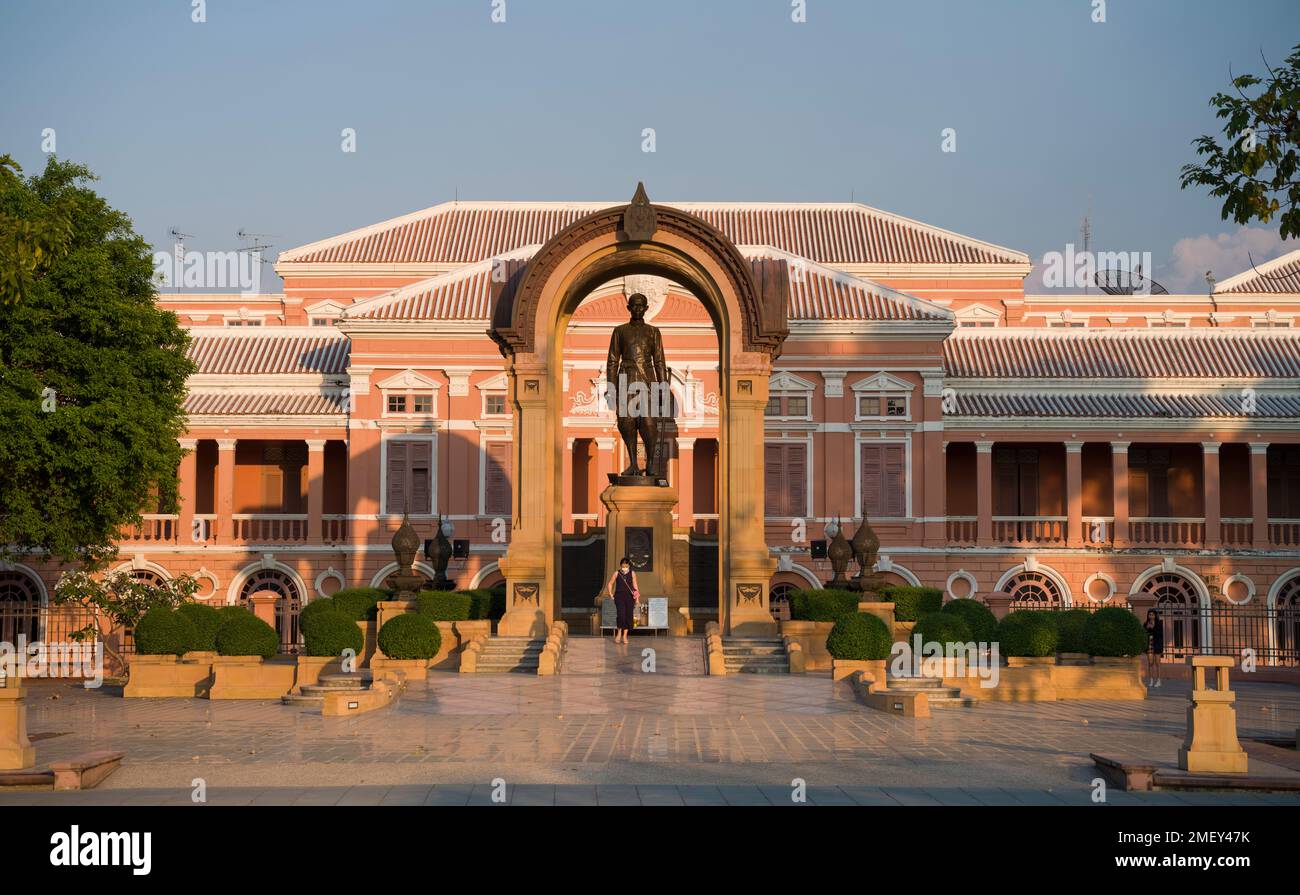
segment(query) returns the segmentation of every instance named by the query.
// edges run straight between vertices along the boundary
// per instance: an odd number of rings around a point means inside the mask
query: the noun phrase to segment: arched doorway
[[[1198,591],[1188,578],[1176,572],[1161,572],[1150,577],[1141,585],[1140,593],[1153,603],[1164,630],[1165,654],[1178,658],[1199,652],[1203,644],[1202,615]]]
[[[42,639],[40,627],[42,602],[40,585],[34,577],[19,569],[0,570],[0,642],[15,644],[21,634],[29,644]]]
[[[1278,664],[1293,665],[1300,664],[1300,573],[1296,573],[1282,584],[1278,590],[1272,607],[1274,652]]]
[[[279,635],[281,653],[298,653],[301,642],[299,617],[303,601],[303,595],[293,577],[280,570],[263,568],[254,572],[247,577],[240,588],[238,595],[238,604],[252,611],[252,596],[270,592],[277,596],[274,609],[275,627]]]
[[[650,205],[640,185],[631,204],[601,210],[575,222],[555,236],[530,259],[505,262],[495,279],[492,335],[506,360],[510,400],[514,406],[512,521],[511,540],[501,567],[507,579],[507,613],[498,629],[500,634],[542,636],[558,614],[562,505],[560,479],[565,445],[561,403],[563,334],[580,301],[600,286],[625,275],[660,276],[680,285],[702,302],[718,334],[720,357],[720,407],[718,613],[725,631],[767,633],[775,627],[769,612],[768,583],[776,567],[764,540],[763,417],[771,368],[785,338],[788,279],[784,262],[768,260],[747,261],[723,234],[703,220],[681,210]]]

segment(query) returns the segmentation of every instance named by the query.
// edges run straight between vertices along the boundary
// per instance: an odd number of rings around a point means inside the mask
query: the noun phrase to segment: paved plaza
[[[1185,730],[1186,682],[1168,682],[1145,701],[996,704],[936,711],[930,719],[896,718],[858,704],[849,686],[822,675],[704,675],[700,640],[635,637],[630,647],[575,636],[560,676],[431,674],[427,682],[413,682],[395,707],[351,718],[325,719],[314,709],[263,702],[120,698],[119,690],[88,691],[67,682],[32,682],[28,724],[40,765],[96,749],[124,749],[127,760],[98,789],[80,793],[0,792],[0,804],[191,804],[192,780],[206,780],[209,804],[491,804],[494,780],[502,779],[511,804],[790,804],[791,780],[803,779],[813,804],[1092,804],[1093,751],[1174,761]],[[1300,689],[1237,680],[1238,724],[1243,737],[1293,735],[1300,722]],[[1110,789],[1108,803],[1300,804],[1300,797],[1268,794],[1127,794]],[[646,647],[655,648],[655,673],[642,672]],[[1282,773],[1255,758],[1252,773]]]

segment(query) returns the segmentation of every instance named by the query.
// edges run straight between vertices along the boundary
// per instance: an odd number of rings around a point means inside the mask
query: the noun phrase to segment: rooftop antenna
[[[270,259],[265,257],[263,250],[272,248],[273,244],[261,242],[262,239],[275,237],[275,234],[250,233],[241,227],[236,234],[237,238],[248,243],[245,247],[245,251],[262,253],[261,263],[265,264],[270,263]]]
[[[182,232],[174,226],[167,231],[174,241],[174,264],[175,280],[172,287],[179,293],[182,287],[181,274],[184,268],[185,254],[185,247],[184,240],[193,236]]]
[[[1083,249],[1085,256],[1089,253],[1092,233],[1091,216],[1091,196],[1089,196],[1087,212],[1082,222],[1080,230]],[[1085,281],[1084,293],[1086,296],[1089,292],[1089,284]]]

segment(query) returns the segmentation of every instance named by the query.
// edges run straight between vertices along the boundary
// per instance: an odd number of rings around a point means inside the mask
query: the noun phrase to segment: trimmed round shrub
[[[1084,609],[1073,609],[1049,613],[1053,618],[1058,635],[1057,651],[1065,653],[1082,653],[1087,652],[1083,637],[1083,630],[1093,613]]]
[[[191,650],[198,637],[197,629],[188,617],[174,610],[158,607],[148,611],[137,623],[134,629],[134,640],[137,653],[145,655],[181,655]]]
[[[1082,636],[1084,650],[1092,656],[1111,657],[1129,657],[1141,655],[1147,648],[1147,634],[1142,624],[1131,611],[1117,607],[1105,607],[1094,612],[1083,627]]]
[[[335,611],[319,611],[302,619],[301,624],[304,640],[305,655],[319,657],[337,657],[342,655],[345,649],[351,649],[356,656],[361,656],[364,648],[364,639],[357,622],[342,615]]]
[[[441,645],[441,635],[434,621],[424,613],[417,612],[398,615],[386,621],[378,633],[378,646],[387,658],[402,660],[427,660],[437,655]]]
[[[223,625],[227,619],[236,618],[241,618],[244,616],[252,616],[253,614],[250,610],[240,605],[223,605],[216,608],[221,616]]]
[[[311,618],[319,614],[336,614],[343,615],[337,608],[331,597],[318,597],[302,607],[299,616],[300,624],[305,628]]]
[[[828,651],[833,658],[844,660],[880,660],[890,658],[893,638],[888,626],[877,616],[867,613],[845,614],[836,621],[826,641]]]
[[[941,612],[962,619],[970,629],[974,641],[988,643],[995,639],[998,622],[991,610],[983,604],[973,599],[964,598],[952,600],[943,606]]]
[[[881,597],[885,602],[895,602],[895,620],[900,621],[916,621],[928,614],[940,611],[943,603],[943,592],[935,588],[895,585],[890,585],[880,589]]]
[[[835,622],[845,615],[858,614],[858,604],[862,596],[859,592],[835,589],[795,590],[790,596],[791,620],[823,622]]]
[[[1041,611],[1016,611],[1007,615],[998,625],[997,638],[1002,656],[1021,657],[1043,657],[1053,655],[1057,648],[1057,631],[1052,619],[1045,617],[1049,614]]]
[[[953,643],[962,644],[972,642],[974,638],[971,629],[964,619],[956,615],[940,611],[927,614],[918,621],[912,631],[911,637],[921,636],[923,645],[932,642],[943,644]]]
[[[377,612],[377,603],[389,596],[386,592],[377,588],[359,587],[343,589],[333,594],[331,598],[337,611],[342,614],[358,621],[365,620],[375,620]]]
[[[194,651],[214,651],[216,634],[224,620],[222,613],[216,608],[206,604],[190,602],[185,603],[178,607],[177,611],[189,619],[196,629],[196,637],[189,648]]]
[[[221,656],[257,656],[268,658],[275,656],[280,648],[279,636],[273,627],[251,613],[245,611],[242,615],[231,614],[223,623],[216,635],[216,649]]]
[[[417,611],[426,615],[435,621],[457,621],[470,619],[473,605],[473,598],[470,594],[462,592],[432,591],[422,591],[417,595],[416,602]]]

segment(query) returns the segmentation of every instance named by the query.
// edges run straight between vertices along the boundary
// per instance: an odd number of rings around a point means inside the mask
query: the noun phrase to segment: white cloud
[[[1164,286],[1174,293],[1200,293],[1208,290],[1205,273],[1210,270],[1219,282],[1251,268],[1252,260],[1255,266],[1300,247],[1300,240],[1281,241],[1277,231],[1243,226],[1234,232],[1215,235],[1206,234],[1181,239],[1173,246],[1171,263],[1163,267],[1163,277],[1156,276]]]

